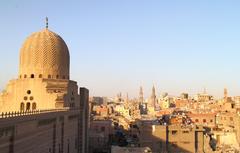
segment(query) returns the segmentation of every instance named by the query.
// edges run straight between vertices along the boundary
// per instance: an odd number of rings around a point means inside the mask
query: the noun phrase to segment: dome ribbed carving
[[[24,43],[21,49],[20,54],[20,64],[19,75],[23,77],[25,74],[28,78],[29,77],[33,74],[37,77],[41,74],[43,78],[48,78],[49,75],[51,75],[51,78],[55,78],[58,76],[60,78],[66,78],[66,80],[69,76],[69,64],[70,60],[68,48],[66,44],[62,38],[60,36],[53,32],[47,29],[42,30],[42,31],[34,33],[27,38]]]

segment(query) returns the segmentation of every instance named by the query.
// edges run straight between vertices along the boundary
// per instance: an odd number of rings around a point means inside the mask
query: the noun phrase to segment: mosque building
[[[69,72],[70,60],[69,51],[67,46],[63,39],[59,35],[49,30],[47,26],[46,28],[39,32],[36,32],[30,35],[24,42],[20,51],[20,57],[19,72],[18,79],[11,80],[8,84],[6,88],[0,97],[0,112],[40,110],[61,108],[68,107],[79,107],[79,100],[78,87],[76,82],[69,79]]]
[[[88,110],[89,105],[88,102],[89,94],[88,89],[84,88],[79,89],[76,81],[70,80],[70,56],[68,48],[63,39],[57,34],[48,29],[48,21],[46,18],[46,28],[38,32],[33,33],[26,39],[21,48],[20,52],[19,73],[17,79],[10,80],[5,89],[0,95],[0,153],[11,153],[15,152],[24,153],[52,153],[56,152],[63,153],[80,153],[82,152],[87,153],[88,139],[88,124],[89,119]]]

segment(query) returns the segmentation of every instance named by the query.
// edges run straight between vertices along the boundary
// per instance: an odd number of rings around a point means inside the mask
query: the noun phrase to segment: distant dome
[[[20,54],[20,62],[19,77],[22,78],[43,78],[68,79],[69,77],[69,66],[70,60],[68,48],[66,44],[62,38],[60,36],[46,28],[46,29],[43,30],[39,32],[34,33],[27,38],[24,43],[21,49]]]

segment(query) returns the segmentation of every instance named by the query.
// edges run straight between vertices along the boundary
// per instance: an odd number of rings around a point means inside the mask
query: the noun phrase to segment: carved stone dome
[[[46,29],[43,30],[39,32],[34,33],[27,38],[22,46],[20,53],[20,57],[19,76],[21,78],[42,78],[65,79],[69,79],[69,70],[70,60],[68,48],[66,44],[62,38],[60,36],[46,28]]]

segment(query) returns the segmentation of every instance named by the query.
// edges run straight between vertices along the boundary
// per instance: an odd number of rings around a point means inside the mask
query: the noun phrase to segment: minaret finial
[[[48,29],[48,17],[46,17],[46,29]]]

